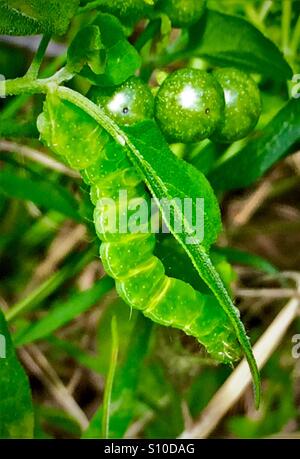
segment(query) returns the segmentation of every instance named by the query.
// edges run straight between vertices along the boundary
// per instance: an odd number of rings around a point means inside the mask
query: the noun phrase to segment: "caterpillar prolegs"
[[[127,158],[125,149],[114,141],[110,137],[98,124],[79,109],[52,94],[47,96],[43,114],[39,116],[38,125],[42,138],[52,150],[61,156],[74,168],[81,171],[83,178],[91,187],[91,200],[95,206],[94,221],[97,234],[101,242],[100,254],[106,273],[115,279],[118,293],[129,306],[142,311],[145,316],[160,324],[177,328],[196,338],[216,360],[226,363],[230,363],[240,358],[241,352],[232,324],[224,311],[213,297],[199,293],[188,283],[167,276],[162,261],[154,255],[155,235],[150,232],[134,233],[118,231],[118,225],[112,225],[109,215],[111,202],[115,203],[114,211],[118,209],[117,220],[123,217],[123,213],[130,215],[131,209],[120,200],[120,190],[125,191],[128,198],[128,203],[137,202],[142,199],[149,199],[141,178]]]

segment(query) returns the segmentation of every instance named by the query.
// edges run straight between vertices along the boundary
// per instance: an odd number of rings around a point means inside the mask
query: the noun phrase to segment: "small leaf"
[[[117,18],[109,14],[98,14],[96,18],[93,22],[93,26],[98,28],[101,38],[103,46],[106,52],[105,67],[100,75],[99,72],[95,72],[92,66],[86,66],[81,70],[81,75],[87,78],[93,83],[102,86],[110,86],[119,85],[133,75],[140,65],[141,60],[139,55],[135,48],[130,44],[125,36],[121,23]],[[101,48],[99,52],[102,56],[97,59],[102,63],[103,51]]]
[[[221,230],[221,219],[219,207],[217,200],[208,181],[202,173],[186,162],[177,158],[171,151],[169,147],[156,124],[152,121],[146,121],[131,127],[124,128],[132,143],[131,150],[138,159],[138,169],[143,168],[143,175],[148,177],[152,174],[151,180],[152,186],[158,193],[152,193],[160,199],[166,197],[171,200],[178,198],[182,199],[187,198],[191,199],[195,211],[196,198],[204,198],[204,239],[202,243],[204,247],[209,248],[212,243],[216,240]],[[193,226],[193,221],[186,222],[184,220],[182,225]],[[177,214],[175,219],[181,219],[183,215]],[[190,234],[194,233],[190,227]],[[190,212],[194,215],[196,212]]]
[[[218,65],[225,66],[233,66],[242,67],[250,71],[263,74],[274,79],[283,80],[290,79],[293,73],[292,70],[275,44],[266,37],[250,23],[241,17],[228,15],[208,9],[206,14],[199,22],[189,29],[189,41],[187,47],[189,52],[193,55],[197,55],[205,58]]]
[[[62,1],[52,0],[45,1],[37,0],[0,0],[0,33],[10,35],[30,35],[46,33],[49,34],[56,34],[60,35],[65,33],[68,27],[70,21],[74,15],[79,5],[79,0],[66,0]]]
[[[81,292],[77,292],[69,297],[67,301],[61,301],[54,305],[45,316],[38,321],[31,324],[26,328],[17,333],[14,339],[15,344],[18,346],[33,342],[46,337],[75,318],[89,309],[94,305],[113,287],[114,283],[110,278],[104,277],[88,290]]]
[[[55,210],[70,218],[80,221],[81,220],[76,209],[77,203],[71,194],[67,192],[64,188],[58,185],[42,179],[30,177],[30,178],[20,176],[8,170],[2,170],[0,173],[0,193],[4,194],[7,196],[27,201],[32,201],[37,205],[49,210]]]
[[[67,57],[67,65],[70,71],[79,72],[86,64],[94,73],[99,74],[104,72],[106,56],[104,44],[102,44],[100,31],[98,27],[94,25],[90,25],[83,28],[79,31],[73,40],[68,50]]]
[[[210,182],[216,190],[221,191],[247,187],[264,175],[267,170],[283,157],[296,142],[300,140],[300,104],[298,100],[290,100],[283,108],[263,130],[257,133],[256,137],[249,141],[246,146],[237,152],[234,156],[219,162],[209,175]]]
[[[23,369],[16,356],[3,313],[0,308],[0,376],[1,386],[0,409],[0,438],[33,438],[33,410],[29,385],[28,379]]]
[[[269,274],[274,274],[278,273],[278,269],[269,262],[263,258],[257,255],[252,254],[235,248],[229,247],[215,247],[214,250],[217,253],[225,256],[230,263],[233,263],[250,266],[263,272]]]

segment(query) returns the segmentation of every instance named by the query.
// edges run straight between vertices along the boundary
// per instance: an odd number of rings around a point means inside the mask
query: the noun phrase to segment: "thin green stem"
[[[161,25],[161,20],[159,19],[155,19],[151,21],[150,21],[142,32],[139,36],[135,43],[135,47],[137,51],[141,51],[142,48],[159,32]]]
[[[44,80],[33,80],[25,76],[23,77],[11,80],[5,80],[4,90],[5,96],[25,94],[24,93],[30,94],[43,93],[47,93],[48,87]]]
[[[26,75],[23,77],[11,80],[6,80],[4,83],[4,92],[5,96],[24,94],[24,93],[31,94],[39,94],[47,93],[51,87],[56,86],[60,84],[65,81],[70,80],[73,76],[65,66],[49,78],[41,79],[32,79]]]
[[[48,35],[44,35],[41,40],[40,44],[31,64],[26,74],[27,77],[33,79],[37,78],[39,73],[42,62],[49,43],[52,36]]]
[[[11,308],[7,311],[6,316],[6,321],[11,322],[17,318],[17,317],[26,312],[33,309],[33,308],[50,294],[55,291],[65,278],[65,272],[61,270],[53,275],[49,278],[30,294],[24,298],[24,299],[17,303]]]
[[[282,3],[282,25],[281,23],[282,29],[282,49],[285,55],[289,53],[289,44],[291,19],[292,11],[292,7],[291,0],[283,0]]]
[[[115,375],[117,364],[119,345],[119,341],[117,325],[116,317],[114,315],[111,323],[112,343],[111,356],[109,369],[105,388],[104,395],[103,405],[102,424],[102,438],[109,438],[109,427],[110,409],[113,383]]]
[[[293,56],[296,56],[297,54],[298,49],[300,41],[300,15],[295,26],[294,32],[291,41],[291,45],[290,45]]]

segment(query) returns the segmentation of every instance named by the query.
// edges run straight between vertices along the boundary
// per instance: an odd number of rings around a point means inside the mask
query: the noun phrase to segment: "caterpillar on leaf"
[[[84,180],[91,188],[91,199],[95,207],[94,214],[94,221],[97,234],[101,241],[100,256],[107,274],[115,279],[117,292],[127,304],[159,324],[180,329],[198,340],[217,361],[230,364],[241,357],[241,348],[231,321],[213,296],[201,293],[193,288],[189,283],[166,275],[163,263],[155,254],[156,236],[149,231],[137,233],[119,231],[108,216],[110,211],[110,202],[115,202],[115,209],[118,209],[117,220],[130,217],[133,211],[120,201],[120,190],[125,191],[129,202],[150,199],[141,178],[127,157],[126,150],[118,144],[92,119],[80,109],[67,101],[62,100],[54,93],[48,95],[44,105],[44,110],[38,120],[38,127],[43,141],[72,167],[80,171]],[[135,123],[153,115],[153,101],[150,89],[134,76],[116,91],[92,89],[89,95],[94,102],[104,107],[119,124],[128,124]]]

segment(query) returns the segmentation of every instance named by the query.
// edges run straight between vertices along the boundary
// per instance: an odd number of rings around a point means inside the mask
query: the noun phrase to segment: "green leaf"
[[[240,150],[233,156],[221,159],[217,164],[215,168],[209,175],[210,182],[216,190],[221,191],[247,187],[253,183],[264,174],[267,170],[288,153],[289,149],[300,139],[300,104],[298,100],[290,100],[285,106],[262,131],[258,132],[256,136],[248,142],[246,146]]]
[[[103,296],[106,293],[113,288],[114,282],[109,277],[104,277],[88,290],[81,292],[77,292],[69,297],[67,301],[60,301],[54,305],[49,311],[47,315],[42,318],[38,321],[33,323],[15,335],[14,341],[17,346],[23,345],[46,337],[75,318],[76,317],[89,309],[99,301]]]
[[[30,177],[23,177],[5,169],[0,172],[0,193],[10,197],[27,201],[31,201],[47,210],[55,210],[66,216],[75,220],[80,221],[81,219],[77,211],[77,202],[70,193],[56,183],[52,183],[43,179]]]
[[[105,63],[106,57],[105,48],[102,43],[100,31],[98,27],[94,25],[90,25],[82,28],[76,35],[68,49],[67,58],[67,66],[71,72],[80,72],[85,65],[89,67],[91,71],[97,74],[103,73],[105,68]]]
[[[282,80],[290,79],[293,73],[292,70],[275,44],[267,38],[251,24],[241,17],[228,15],[208,9],[206,14],[199,22],[189,29],[189,41],[187,46],[189,54],[203,57],[218,65],[225,66],[233,66],[242,67],[250,71],[268,76],[273,79]]]
[[[98,68],[96,73],[92,64],[83,68],[80,74],[91,81],[91,82],[100,86],[110,86],[119,85],[133,75],[140,65],[141,61],[140,57],[137,51],[128,41],[125,35],[120,21],[115,17],[109,14],[98,14],[96,18],[93,22],[93,27],[98,28],[100,34],[103,47],[105,51],[105,67],[100,75]],[[98,61],[103,63],[103,49],[98,50]]]
[[[149,188],[158,199],[162,199],[166,198],[170,200],[178,198],[182,199],[187,198],[191,198],[193,205],[193,210],[192,214],[196,216],[196,198],[204,198],[204,238],[202,245],[207,249],[215,241],[221,230],[221,220],[219,206],[213,191],[208,181],[202,173],[186,162],[178,158],[172,153],[161,132],[154,121],[145,121],[132,127],[124,128],[130,140],[128,146],[131,152],[130,157],[138,167],[138,169],[146,179],[146,183],[150,185]],[[175,217],[181,221],[186,228],[185,235],[194,233],[192,220],[188,221],[183,220],[183,216],[179,212]]]
[[[0,375],[1,387],[0,410],[0,438],[32,438],[33,434],[33,411],[29,383],[26,375],[22,367],[17,358],[3,313],[0,308]]]
[[[128,154],[130,159],[144,178],[145,182],[152,194],[159,202],[166,199],[171,202],[174,198],[188,198],[204,197],[206,213],[204,222],[205,236],[204,244],[186,244],[186,235],[194,234],[193,223],[188,216],[184,215],[180,206],[174,206],[173,213],[174,220],[170,229],[176,240],[182,245],[200,276],[208,286],[215,296],[231,321],[239,341],[247,359],[252,374],[255,387],[256,402],[258,406],[260,397],[260,379],[257,365],[251,347],[249,339],[246,334],[243,324],[240,319],[239,313],[214,266],[206,250],[208,243],[213,243],[220,229],[220,217],[217,213],[218,205],[209,184],[201,173],[183,161],[178,160],[172,153],[158,128],[153,121],[148,121],[126,128]],[[184,227],[184,231],[178,233],[174,228],[178,222]],[[168,224],[168,215],[166,219],[164,206],[159,206],[164,220]]]
[[[263,272],[269,274],[274,274],[278,273],[278,269],[269,262],[263,258],[257,255],[252,254],[235,248],[229,247],[215,247],[214,250],[217,253],[225,256],[230,263],[235,263],[250,266]]]
[[[39,0],[0,0],[0,33],[10,35],[30,35],[46,33],[49,34],[56,34],[60,35],[65,33],[68,27],[70,21],[74,15],[79,5],[79,0],[66,0],[62,1],[52,0],[43,1]]]

